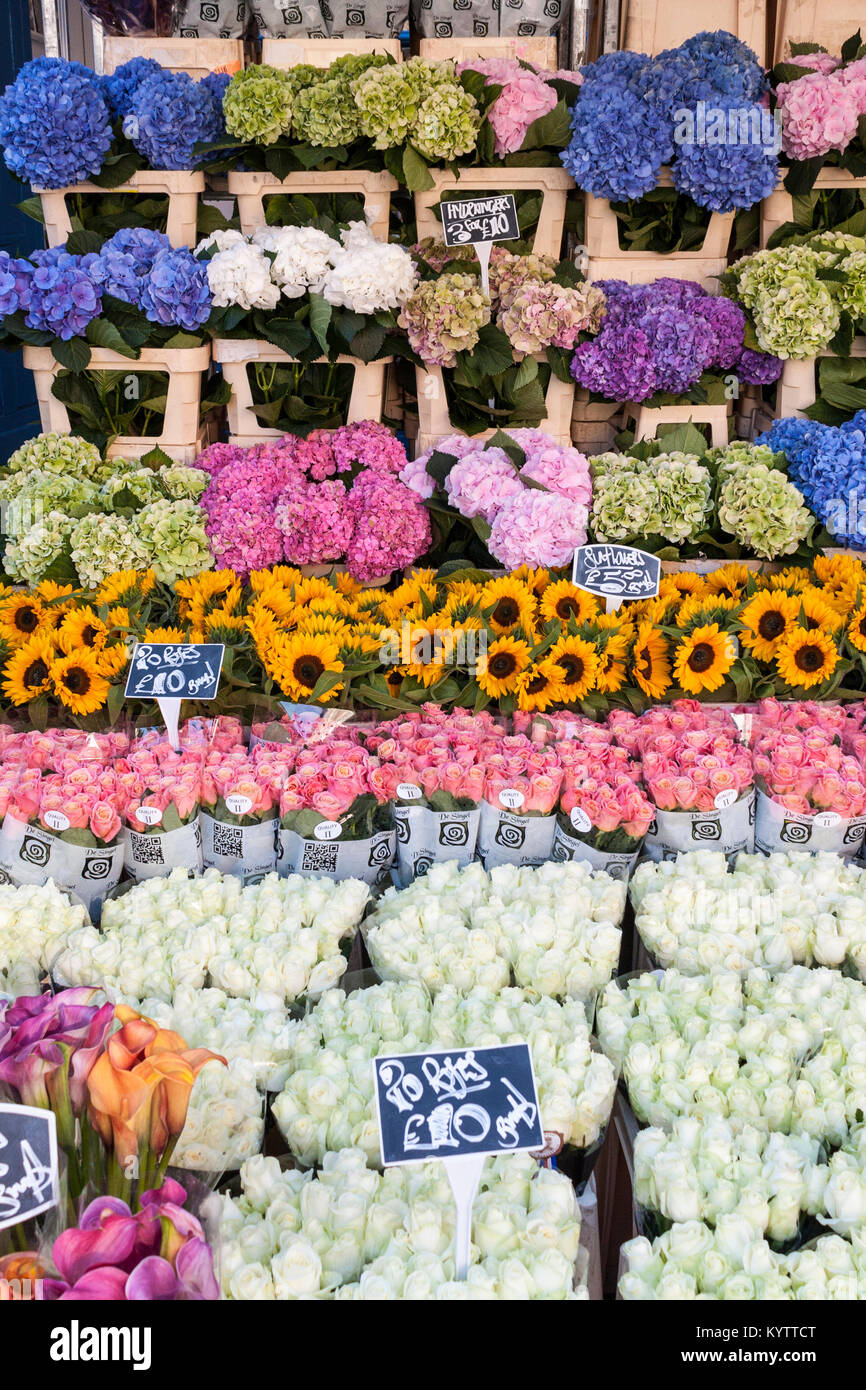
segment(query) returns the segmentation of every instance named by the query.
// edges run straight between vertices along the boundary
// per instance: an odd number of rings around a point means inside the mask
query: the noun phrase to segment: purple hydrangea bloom
[[[0,316],[7,317],[22,309],[28,308],[30,302],[31,282],[34,271],[33,265],[28,261],[11,257],[4,251],[0,251]]]
[[[140,304],[148,319],[165,326],[176,326],[188,332],[194,332],[205,323],[210,315],[212,300],[208,282],[206,264],[198,261],[187,248],[161,250],[156,257],[150,273],[142,288]]]
[[[194,81],[187,73],[162,71],[142,81],[133,94],[131,106],[123,125],[124,133],[154,169],[192,169],[195,163],[194,148],[197,143],[217,140],[224,132],[222,116],[209,89]]]
[[[29,310],[26,320],[28,327],[49,332],[64,341],[84,333],[89,323],[100,315],[102,307],[101,292],[90,273],[90,264],[94,258],[69,255],[62,246],[48,251],[34,253],[32,259],[36,266],[31,283]]]
[[[739,379],[743,384],[762,386],[775,382],[781,374],[783,363],[781,359],[772,354],[744,348],[734,366]]]
[[[98,77],[80,64],[57,58],[40,58],[25,65],[0,97],[0,139],[6,164],[13,173],[37,187],[55,189],[85,181],[101,169],[113,137],[109,108],[103,96]]]
[[[637,325],[647,341],[654,365],[655,389],[676,395],[686,392],[711,362],[716,339],[709,325],[700,317],[672,306],[666,308],[652,309],[641,317]]]
[[[102,286],[103,292],[131,304],[141,307],[142,292],[155,260],[161,251],[171,248],[166,234],[143,228],[120,229],[104,244],[91,271],[96,282]]]
[[[163,71],[160,64],[156,60],[138,56],[120,65],[113,73],[106,75],[101,79],[103,93],[112,113],[114,119],[125,117],[131,108],[134,95],[141,83],[148,78]]]
[[[656,389],[656,374],[651,350],[645,334],[631,324],[603,331],[597,338],[579,345],[571,365],[571,373],[580,386],[609,400],[638,402],[653,394]]]
[[[740,306],[727,298],[704,295],[692,301],[692,312],[703,319],[713,334],[715,341],[708,367],[727,371],[736,364],[742,355],[746,320],[744,312]]]

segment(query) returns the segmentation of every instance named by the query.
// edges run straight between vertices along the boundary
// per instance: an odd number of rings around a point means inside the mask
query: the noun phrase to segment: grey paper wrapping
[[[199,817],[202,845],[202,863],[205,868],[214,867],[225,873],[240,877],[246,882],[255,882],[276,869],[277,850],[276,835],[279,822],[275,817],[251,826],[240,826],[215,820],[210,814],[202,811]]]
[[[81,898],[93,917],[98,920],[104,896],[119,883],[123,867],[123,842],[119,839],[113,845],[88,848],[72,844],[38,825],[24,823],[7,814],[0,829],[0,880],[13,883],[42,885],[52,878],[61,891],[75,893]]]
[[[850,857],[855,856],[863,846],[866,833],[866,817],[845,819],[832,812],[819,812],[809,816],[787,810],[758,789],[756,814],[755,839],[756,848],[765,853],[786,852],[793,849],[809,852],[827,851]]]
[[[168,875],[174,867],[186,867],[197,873],[202,870],[202,837],[198,819],[168,831],[155,831],[145,834],[127,827],[124,831],[124,865],[127,875],[136,881]]]
[[[454,859],[461,868],[474,861],[480,820],[480,808],[461,811],[440,811],[424,807],[396,805],[393,812],[397,839],[397,877],[404,887],[416,877],[426,874],[433,863]]]
[[[357,878],[370,885],[383,883],[389,880],[391,867],[395,860],[396,834],[394,830],[381,831],[366,839],[342,841],[338,839],[325,840],[305,839],[292,830],[281,828],[278,833],[278,871],[281,877],[296,873],[306,876],[323,875],[335,880]]]
[[[643,853],[652,860],[675,859],[678,853],[689,850],[708,849],[731,855],[744,850],[751,852],[755,844],[755,792],[753,787],[731,806],[710,811],[657,811],[644,842]]]
[[[408,0],[336,0],[313,3],[309,0],[251,0],[249,5],[253,27],[267,38],[382,38],[399,36],[408,19]]]
[[[502,864],[537,867],[551,858],[556,816],[522,815],[500,809],[485,801],[481,807],[478,843],[478,857],[487,869]]]
[[[544,37],[556,32],[562,16],[562,0],[412,0],[412,24],[415,31],[423,38],[473,37],[478,38],[509,37]]]
[[[568,834],[558,822],[554,834],[551,859],[558,862],[569,861],[587,862],[592,868],[605,870],[612,878],[624,882],[628,882],[640,853],[640,849],[627,853],[617,853],[600,850],[588,844],[578,837]]]
[[[172,32],[175,37],[192,38],[218,38],[237,39],[243,37],[250,17],[250,7],[247,0],[175,0],[172,21]]]

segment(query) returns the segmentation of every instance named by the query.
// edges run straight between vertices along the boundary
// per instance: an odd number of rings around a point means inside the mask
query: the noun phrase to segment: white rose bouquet
[[[89,919],[82,904],[73,904],[50,879],[45,885],[30,884],[24,885],[0,884],[0,990],[16,996],[40,993],[41,984],[67,934],[81,929]]]
[[[231,998],[223,990],[182,985],[175,990],[172,1005],[158,998],[140,1001],[140,1011],[164,1028],[180,1033],[192,1048],[205,1046],[207,1038],[211,1040],[213,1050],[226,1057],[230,1064],[243,1061],[251,1066],[259,1091],[275,1091],[281,1088],[289,1072],[293,1032],[298,1028],[298,1021],[288,1017],[284,1001],[280,995],[257,994],[251,999]],[[139,1007],[139,1001],[121,1000]]]
[[[453,1254],[455,1212],[449,1183],[441,1163],[390,1168],[380,1175],[367,1167],[365,1154],[356,1148],[325,1154],[320,1173],[281,1168],[276,1158],[257,1157],[243,1165],[241,1198],[224,1198],[221,1225],[222,1247],[221,1270],[224,1297],[234,1300],[344,1299],[355,1300],[546,1299],[573,1300],[587,1295],[573,1287],[580,1232],[579,1210],[569,1180],[521,1153],[487,1161],[474,1205],[470,1271],[465,1282],[456,1281]]]
[[[219,1062],[209,1062],[201,1070],[192,1089],[186,1121],[172,1159],[173,1166],[216,1174],[239,1168],[247,1160],[260,1152],[264,1137],[264,1102],[256,1083],[256,1068],[252,1062],[234,1057],[225,1067]]]

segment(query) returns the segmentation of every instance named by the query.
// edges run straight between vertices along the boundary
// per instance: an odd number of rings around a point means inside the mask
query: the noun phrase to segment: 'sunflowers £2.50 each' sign
[[[55,1115],[52,1111],[34,1107],[0,1103],[0,1230],[13,1226],[55,1206],[59,1201],[58,1162]]]
[[[657,556],[630,546],[607,543],[598,543],[580,547],[575,553],[573,568],[573,583],[591,593],[606,600],[609,609],[618,607],[621,602],[629,600],[641,600],[653,597],[658,594],[661,564]]]
[[[467,1277],[471,1236],[471,1211],[486,1156],[542,1149],[545,1144],[530,1051],[526,1043],[470,1049],[453,1049],[380,1057],[373,1060],[382,1165],[442,1159],[457,1203],[455,1258],[458,1279]]]

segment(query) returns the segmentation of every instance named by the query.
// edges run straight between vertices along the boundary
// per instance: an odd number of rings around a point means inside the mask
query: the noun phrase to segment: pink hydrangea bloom
[[[275,449],[268,458],[261,445],[242,452],[237,460],[224,466],[202,494],[201,504],[207,516],[206,528],[218,567],[232,567],[244,576],[252,570],[280,563],[283,558],[283,535],[274,522],[274,503],[289,483],[298,476],[293,449],[283,449],[279,458]]]
[[[800,54],[788,57],[784,60],[786,64],[790,64],[817,72],[827,76],[841,65],[841,59],[827,53],[817,52],[809,54]]]
[[[510,571],[525,564],[534,567],[561,567],[571,562],[575,550],[586,542],[587,507],[557,494],[533,489],[522,489],[519,494],[508,499],[496,513],[487,543],[490,553]]]
[[[588,507],[591,499],[591,477],[587,458],[575,448],[551,446],[534,452],[529,458],[521,471],[521,477],[528,477],[546,487],[550,490]]]
[[[414,460],[408,461],[399,474],[400,481],[420,497],[425,499],[431,497],[435,490],[435,481],[426,469],[426,458],[422,456]]]
[[[558,99],[555,89],[538,76],[524,70],[520,76],[508,82],[490,110],[489,119],[495,138],[495,154],[500,157],[520,150],[529,128],[533,122],[549,112],[557,105]]]
[[[494,84],[504,85],[521,76],[527,71],[517,59],[495,58],[467,60],[457,64],[456,71],[458,76],[468,70],[479,72],[487,78],[487,85]]]
[[[351,471],[360,468],[370,468],[380,472],[398,474],[406,463],[406,453],[401,443],[384,424],[366,420],[348,425],[337,431],[333,437],[333,450],[339,471]]]
[[[225,467],[245,457],[246,451],[244,447],[232,444],[217,442],[206,447],[195,461],[195,466],[207,472],[213,477],[217,476]]]
[[[502,449],[479,447],[476,452],[468,454],[452,468],[445,481],[445,489],[449,502],[466,518],[480,516],[490,524],[505,500],[525,490],[515,467]]]
[[[280,495],[275,508],[275,523],[284,536],[284,553],[286,561],[292,564],[319,564],[342,559],[351,538],[353,525],[348,506],[348,495],[342,482],[330,480],[316,483],[293,483]]]
[[[813,73],[789,84],[780,84],[777,92],[782,122],[782,142],[784,151],[792,160],[804,160],[826,155],[832,150],[842,152],[857,134],[859,111],[858,94],[859,82],[853,82],[847,85],[836,77]]]
[[[392,474],[366,469],[357,476],[348,499],[348,510],[354,526],[346,557],[347,566],[352,576],[364,582],[412,563],[428,549],[431,539],[430,515],[417,495],[406,487]]]

